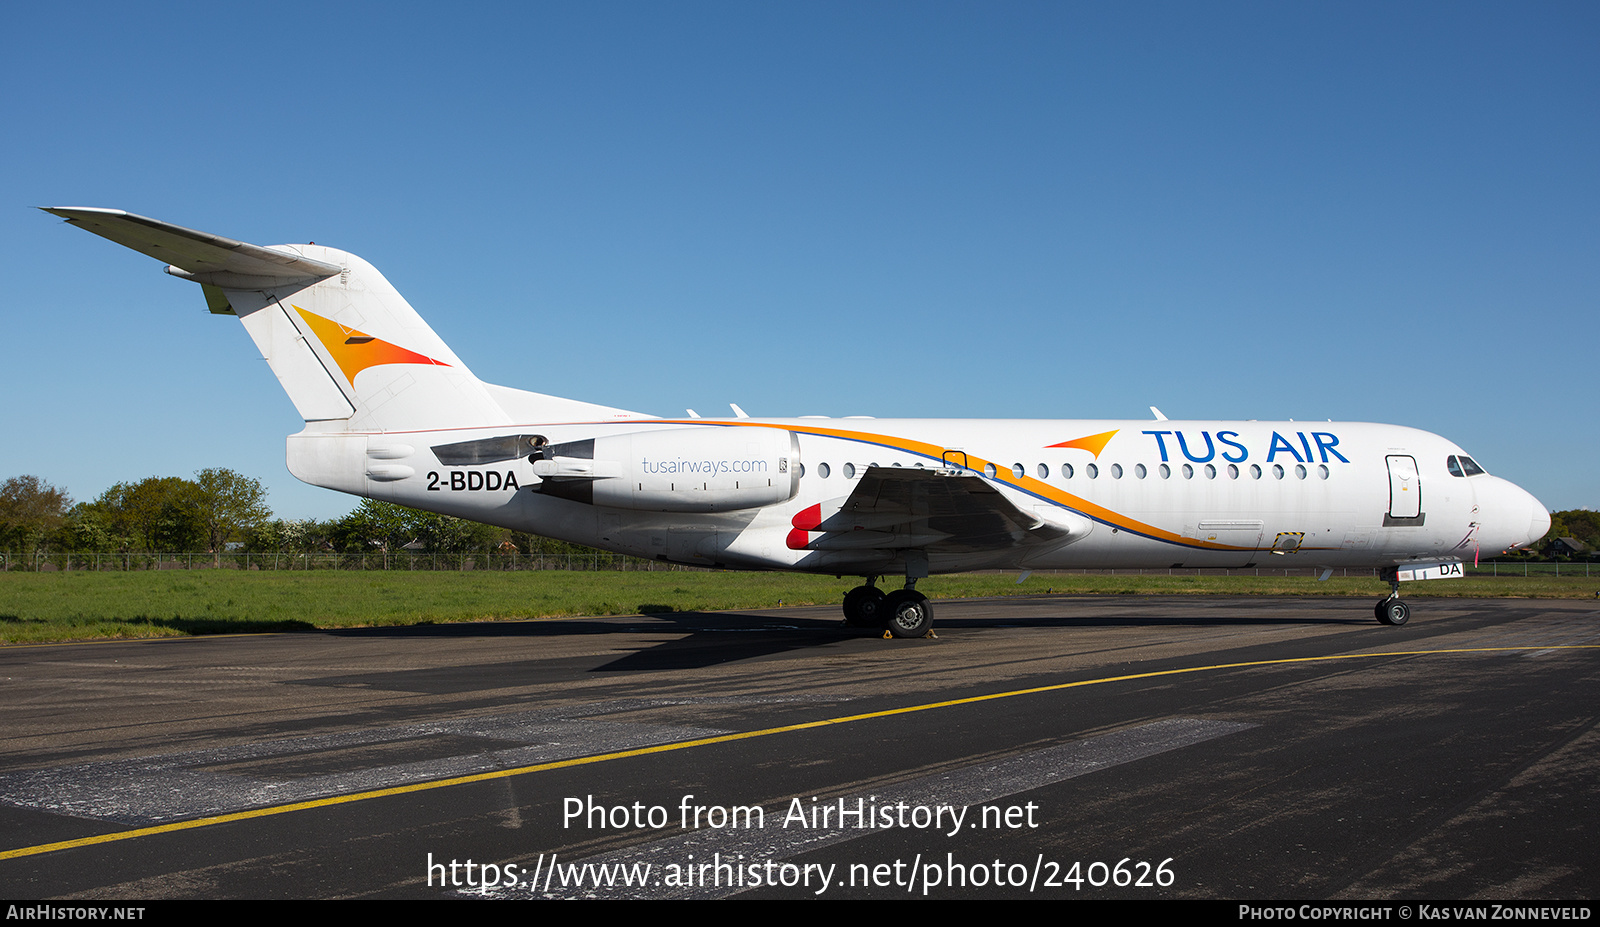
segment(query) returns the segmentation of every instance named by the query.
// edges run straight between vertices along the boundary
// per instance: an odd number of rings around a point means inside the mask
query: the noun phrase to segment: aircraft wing
[[[1062,543],[1090,529],[1086,518],[1080,531],[1071,525],[1047,521],[1014,505],[988,482],[976,476],[955,472],[917,468],[870,467],[836,511],[828,513],[825,506],[817,506],[796,515],[795,528],[807,532],[805,550],[886,550],[916,548],[933,553],[982,552]]]
[[[247,288],[288,280],[322,279],[341,273],[342,267],[302,257],[293,253],[241,242],[113,209],[77,207],[44,208],[44,210],[86,230],[161,261],[182,272],[175,275],[219,286]]]

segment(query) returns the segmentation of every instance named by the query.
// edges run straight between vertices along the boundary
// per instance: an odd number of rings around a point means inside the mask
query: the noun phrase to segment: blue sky
[[[1,147],[0,260],[13,287],[0,304],[0,477],[32,472],[89,500],[115,482],[225,465],[262,480],[281,516],[335,518],[356,500],[297,483],[283,467],[283,438],[301,422],[236,321],[207,315],[198,287],[162,275],[160,265],[28,208],[47,205],[111,206],[258,244],[313,240],[361,254],[384,273],[483,379],[656,414],[722,414],[733,401],[753,414],[1142,419],[1152,403],[1174,418],[1384,421],[1440,432],[1556,509],[1600,505],[1594,379],[1600,288],[1600,6],[1590,3],[681,3],[513,4],[11,4],[0,17]]]

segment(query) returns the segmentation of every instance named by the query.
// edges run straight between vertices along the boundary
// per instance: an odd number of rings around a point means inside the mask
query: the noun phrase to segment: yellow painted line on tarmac
[[[77,848],[374,799],[687,749],[925,711],[1102,684],[1233,669],[1345,660],[1471,653],[1600,649],[1600,645],[1491,647],[1342,654],[1198,666],[1104,677],[960,698],[739,733],[721,735],[514,768],[262,808],[15,849],[0,852],[0,861]]]

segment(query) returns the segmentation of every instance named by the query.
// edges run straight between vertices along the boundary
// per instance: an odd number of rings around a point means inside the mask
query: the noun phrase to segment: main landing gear
[[[875,586],[877,577],[868,577],[866,584],[856,587],[846,594],[843,604],[845,623],[852,627],[883,627],[895,638],[918,638],[927,636],[931,632],[932,622],[931,607],[926,597],[914,589],[915,579],[908,579],[905,587],[886,594]]]
[[[1386,625],[1395,626],[1405,625],[1409,618],[1409,607],[1399,598],[1399,581],[1390,579],[1391,592],[1389,597],[1379,601],[1374,608],[1374,614],[1378,622]]]
[[[846,625],[854,627],[880,627],[883,623],[882,617],[885,594],[874,585],[876,577],[868,577],[867,583],[850,590],[843,599],[843,609]]]

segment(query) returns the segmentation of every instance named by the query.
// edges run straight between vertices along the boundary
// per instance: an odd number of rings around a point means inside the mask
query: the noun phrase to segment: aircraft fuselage
[[[1467,559],[1530,543],[1543,533],[1544,509],[1525,491],[1488,473],[1453,475],[1446,462],[1466,454],[1448,439],[1416,429],[1371,423],[807,419],[636,420],[614,423],[524,424],[501,428],[362,435],[300,435],[290,440],[291,470],[320,485],[641,557],[708,566],[866,575],[898,572],[909,551],[926,551],[928,570],[1266,566],[1381,567],[1428,559]],[[836,516],[871,468],[926,470],[984,480],[1037,526],[1015,525],[1013,533],[1058,527],[1054,539],[967,550],[943,538],[918,540],[916,512],[897,519],[875,511],[809,533],[799,515],[820,506],[814,523]],[[538,435],[554,447],[619,436],[651,438],[654,448],[589,457],[610,474],[581,478],[585,487],[612,484],[613,501],[548,494],[531,455],[479,463],[440,459],[432,449],[491,439],[496,436]],[[306,441],[363,443],[340,457],[367,465],[366,471],[323,475],[295,464]],[[717,498],[757,487],[766,494],[749,507]],[[873,546],[851,546],[851,535],[870,533]],[[1099,447],[1070,446],[1101,436]]]

